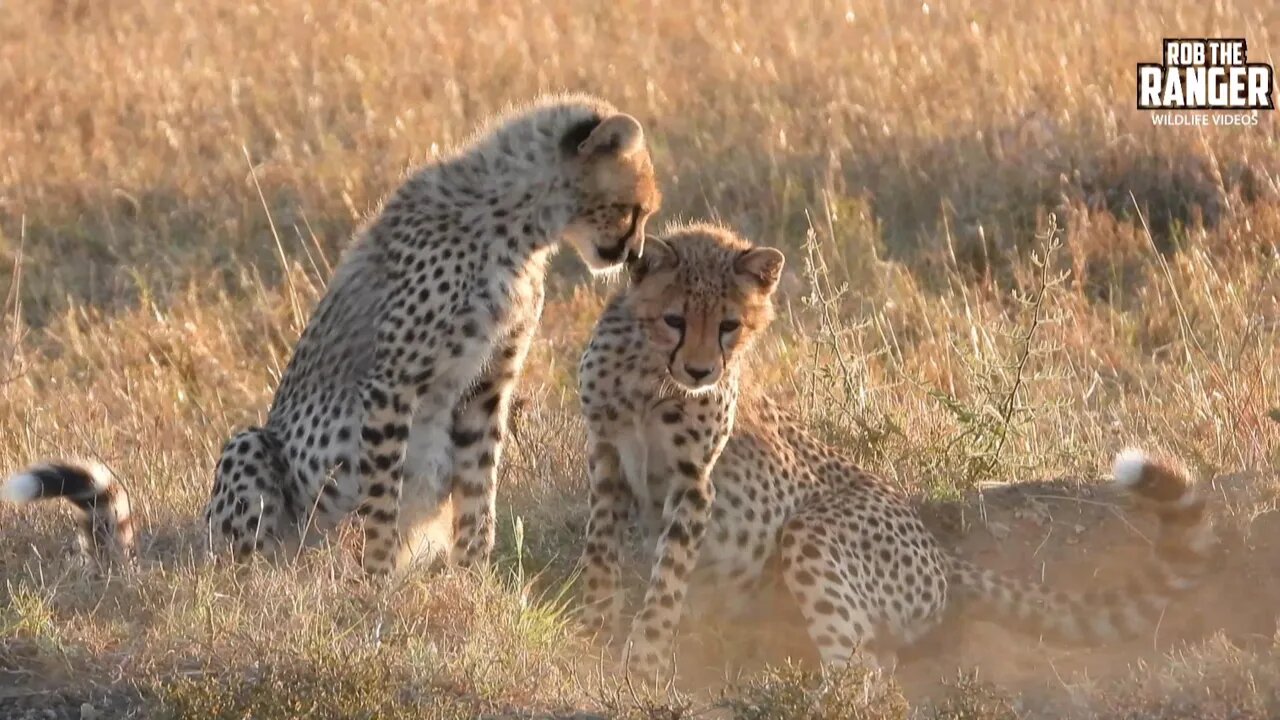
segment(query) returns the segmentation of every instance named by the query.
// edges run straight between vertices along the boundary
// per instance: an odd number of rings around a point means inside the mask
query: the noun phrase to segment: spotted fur
[[[355,237],[297,344],[264,424],[238,432],[223,448],[203,518],[212,552],[242,558],[257,552],[274,554],[322,536],[355,511],[364,519],[363,565],[368,573],[382,575],[404,566],[409,559],[439,549],[425,546],[426,532],[447,505],[452,505],[452,559],[459,564],[486,562],[494,542],[496,481],[512,393],[542,313],[546,267],[558,247],[570,244],[594,272],[610,269],[643,252],[645,222],[660,202],[644,131],[636,120],[595,97],[555,96],[497,118],[457,151],[414,172]]]
[[[511,395],[541,315],[546,262],[563,241],[573,245],[592,270],[605,270],[642,251],[645,221],[660,202],[643,132],[636,120],[589,96],[556,97],[500,118],[452,156],[421,169],[396,191],[346,256],[296,348],[264,427],[234,437],[223,454],[206,517],[215,541],[242,555],[287,535],[327,530],[354,509],[364,516],[366,570],[379,575],[392,571],[415,551],[410,542],[450,497],[454,512],[453,560],[463,565],[486,560],[494,542],[496,478]]]
[[[135,549],[135,528],[128,495],[124,488],[105,465],[91,461],[41,463],[9,477],[0,486],[0,499],[17,504],[24,504],[38,500],[63,498],[69,501],[77,514],[77,543],[84,556],[101,560],[123,560],[132,556]]]
[[[631,269],[631,285],[612,299],[599,321],[580,365],[580,392],[587,422],[591,509],[583,558],[587,622],[599,631],[614,632],[623,602],[618,584],[623,533],[630,518],[638,516],[657,550],[642,609],[631,624],[627,644],[630,670],[652,680],[668,661],[693,570],[735,614],[756,594],[766,562],[777,557],[824,664],[891,664],[896,650],[929,632],[950,606],[1066,641],[1093,642],[1134,633],[1149,625],[1173,595],[1193,584],[1203,571],[1214,541],[1204,503],[1185,474],[1134,451],[1117,459],[1116,480],[1135,497],[1154,507],[1162,521],[1154,561],[1137,571],[1130,587],[1071,595],[983,570],[943,550],[906,499],[880,478],[856,466],[845,453],[820,441],[760,388],[740,387],[746,349],[772,316],[770,298],[783,262],[776,250],[754,247],[724,228],[698,225],[670,229]]]

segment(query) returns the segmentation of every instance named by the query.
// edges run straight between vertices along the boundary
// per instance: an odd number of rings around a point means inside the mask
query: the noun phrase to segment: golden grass
[[[1133,107],[1134,63],[1156,60],[1163,36],[1246,36],[1252,60],[1270,60],[1280,15],[1266,2],[1161,1],[762,2],[373,3],[285,0],[272,3],[51,0],[7,5],[0,18],[0,275],[7,299],[0,340],[0,468],[7,471],[49,455],[98,455],[126,479],[144,521],[143,566],[105,581],[58,556],[70,527],[62,510],[0,508],[0,668],[37,692],[74,677],[135,692],[169,713],[237,717],[311,676],[313,689],[259,717],[317,713],[467,717],[481,711],[591,707],[610,714],[660,712],[596,675],[593,657],[557,596],[575,560],[585,514],[573,368],[606,288],[588,286],[574,261],[559,262],[553,302],[522,391],[533,401],[508,460],[501,497],[504,531],[493,577],[428,574],[391,589],[368,588],[340,550],[305,558],[295,566],[235,571],[192,563],[196,517],[218,448],[233,429],[260,419],[309,307],[353,226],[417,163],[466,136],[484,115],[545,90],[597,92],[641,118],[653,139],[670,218],[714,216],[789,254],[782,315],[757,364],[760,379],[786,389],[816,426],[912,493],[948,499],[987,484],[1060,477],[1096,482],[1115,450],[1128,441],[1174,452],[1204,475],[1280,465],[1280,245],[1280,133],[1269,115],[1255,129],[1159,129]],[[749,680],[724,711],[757,718],[813,700],[799,675],[781,671]],[[1005,706],[982,689],[936,705],[943,717],[998,717]],[[1197,682],[1172,670],[1159,682],[1133,682],[1111,699],[1154,685],[1164,699]],[[1232,510],[1244,528],[1273,509],[1274,489]],[[1224,659],[1212,666],[1234,679],[1219,701],[1248,686]],[[1278,706],[1274,690],[1257,690],[1258,717]],[[380,694],[340,679],[354,665]],[[1059,248],[1048,237],[1051,213],[1061,227]],[[1269,647],[1248,660],[1274,668]]]

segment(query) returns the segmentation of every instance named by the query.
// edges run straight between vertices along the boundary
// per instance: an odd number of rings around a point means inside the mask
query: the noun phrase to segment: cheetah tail
[[[977,613],[1063,643],[1090,645],[1133,637],[1151,629],[1174,596],[1193,588],[1207,571],[1216,542],[1206,504],[1186,472],[1155,460],[1140,450],[1128,449],[1117,455],[1113,468],[1114,479],[1138,504],[1152,509],[1160,521],[1151,559],[1118,587],[1076,593],[1056,592],[1041,584],[1009,578],[953,557],[950,583]]]
[[[134,527],[128,494],[106,466],[96,462],[51,462],[31,467],[6,479],[0,486],[0,500],[22,504],[45,498],[66,498],[77,509],[78,519],[77,536],[82,552],[92,557],[110,557],[115,554],[126,556],[132,553],[134,546]]]

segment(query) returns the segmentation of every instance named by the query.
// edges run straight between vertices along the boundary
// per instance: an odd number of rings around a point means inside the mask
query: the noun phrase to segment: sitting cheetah
[[[611,300],[599,321],[580,364],[581,400],[588,427],[589,516],[583,560],[587,622],[597,630],[613,632],[623,603],[619,588],[621,537],[628,514],[637,513],[657,547],[645,599],[628,638],[628,670],[651,680],[664,669],[694,566],[731,602],[753,597],[767,559],[776,556],[825,667],[849,664],[892,665],[895,648],[911,643],[936,625],[948,605],[963,601],[1006,622],[1064,640],[1089,641],[1136,632],[1203,571],[1214,541],[1204,503],[1185,475],[1132,450],[1117,457],[1114,478],[1133,495],[1152,504],[1162,521],[1155,559],[1134,588],[1070,595],[982,570],[947,552],[924,526],[912,506],[883,480],[859,468],[838,449],[823,444],[768,398],[749,395],[739,386],[745,354],[772,317],[771,298],[784,263],[780,251],[753,246],[723,228],[693,224],[648,241],[644,258],[629,264],[630,286]]]
[[[454,512],[453,561],[464,564],[486,561],[495,539],[495,480],[511,394],[542,313],[546,267],[552,254],[565,242],[573,246],[593,272],[609,269],[642,252],[646,219],[659,207],[660,196],[641,124],[601,100],[581,95],[553,97],[501,117],[455,153],[415,172],[390,198],[349,248],[296,346],[265,423],[234,435],[222,452],[204,519],[214,550],[230,548],[236,558],[302,541],[330,529],[354,510],[365,517],[364,568],[377,576],[394,570],[414,551],[415,535],[451,495]],[[64,464],[19,476],[8,495],[12,500],[73,494],[97,477],[86,469]]]

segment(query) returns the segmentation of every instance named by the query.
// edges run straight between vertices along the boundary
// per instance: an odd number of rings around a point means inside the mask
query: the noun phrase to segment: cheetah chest
[[[669,434],[660,421],[660,416],[675,403],[671,399],[648,404],[647,409],[628,418],[620,419],[616,426],[615,444],[626,483],[635,499],[640,521],[650,536],[655,536],[661,527],[664,507],[678,460],[667,441]]]

